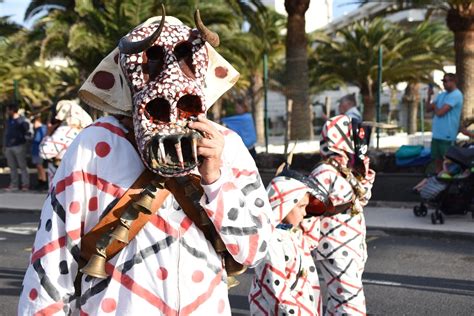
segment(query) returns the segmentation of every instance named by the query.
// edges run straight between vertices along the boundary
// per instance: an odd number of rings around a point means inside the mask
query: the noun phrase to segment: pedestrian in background
[[[355,94],[348,94],[344,96],[339,100],[339,114],[343,114],[348,116],[349,117],[353,120],[355,120],[359,122],[362,122],[362,116],[358,109],[357,108],[357,104],[355,96]]]
[[[251,155],[255,159],[257,154],[255,148],[257,140],[255,126],[253,118],[251,113],[249,113],[249,110],[244,98],[240,97],[236,99],[235,110],[236,114],[231,116],[225,117],[221,119],[223,125],[227,127],[235,132],[240,136]]]
[[[439,173],[442,169],[444,156],[450,146],[454,145],[457,135],[459,131],[461,115],[463,103],[463,95],[457,87],[457,82],[455,74],[451,73],[446,73],[442,80],[445,91],[439,94],[433,102],[430,101],[433,94],[433,90],[431,86],[428,91],[427,106],[427,112],[433,112],[432,131],[431,155],[435,162],[436,173]]]
[[[3,144],[4,144],[3,152],[7,160],[7,164],[10,169],[10,183],[6,190],[11,191],[20,189],[18,170],[19,167],[21,171],[21,190],[26,192],[29,188],[29,176],[27,168],[26,154],[27,150],[27,138],[32,136],[30,134],[30,125],[24,116],[20,115],[18,112],[18,106],[15,104],[7,104],[7,112],[8,118],[7,118]]]
[[[42,122],[41,115],[38,115],[33,118],[33,125],[34,133],[31,146],[32,163],[36,166],[37,170],[38,177],[37,184],[35,188],[37,190],[48,190],[48,184],[46,175],[46,171],[43,165],[43,160],[40,156],[40,152],[39,147],[41,142],[47,133],[47,126]]]

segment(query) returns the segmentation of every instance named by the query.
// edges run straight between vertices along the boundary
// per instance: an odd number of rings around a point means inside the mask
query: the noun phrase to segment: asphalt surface
[[[369,257],[364,275],[364,281],[368,313],[374,315],[472,315],[474,308],[474,240],[450,237],[444,234],[437,238],[430,234],[425,236],[408,232],[401,234],[377,230],[368,230],[368,245]],[[0,223],[0,315],[15,315],[24,272],[26,268],[39,216],[39,213],[15,212],[2,212]],[[233,315],[248,315],[247,295],[252,277],[252,270],[239,277],[241,284],[230,291],[230,297]]]

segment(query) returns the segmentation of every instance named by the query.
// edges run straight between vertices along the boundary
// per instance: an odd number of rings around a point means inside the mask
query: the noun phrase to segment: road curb
[[[24,209],[6,208],[0,208],[0,214],[1,212],[10,213],[41,213],[41,209]]]
[[[372,231],[381,231],[396,235],[402,236],[406,235],[422,237],[439,238],[446,238],[466,240],[466,239],[474,241],[474,233],[465,232],[449,231],[443,231],[426,229],[410,228],[388,227],[372,226],[368,226],[367,229],[368,235]]]

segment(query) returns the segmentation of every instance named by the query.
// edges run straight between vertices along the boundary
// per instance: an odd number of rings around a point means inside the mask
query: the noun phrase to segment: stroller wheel
[[[433,212],[431,215],[431,221],[433,225],[436,225],[437,219],[435,214]]]
[[[444,224],[444,218],[442,214],[440,213],[438,213],[436,217],[440,224]]]
[[[428,211],[427,207],[423,204],[421,204],[419,208],[420,212],[420,215],[424,217],[427,215]]]
[[[413,209],[414,215],[417,217],[421,216],[421,213],[420,208],[417,204],[417,206],[414,206]]]

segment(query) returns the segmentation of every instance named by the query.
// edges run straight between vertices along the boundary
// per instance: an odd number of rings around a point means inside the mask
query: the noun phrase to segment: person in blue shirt
[[[456,140],[457,135],[459,131],[463,102],[463,95],[457,87],[455,74],[451,73],[446,73],[442,80],[445,91],[439,94],[433,102],[431,102],[431,98],[433,91],[431,87],[428,91],[427,110],[429,112],[433,112],[431,153],[432,157],[435,161],[436,171],[438,174],[442,169],[443,159],[445,154],[449,147],[453,145]]]
[[[43,160],[40,156],[40,151],[39,147],[41,142],[47,133],[47,126],[43,123],[40,115],[34,117],[33,122],[34,133],[31,146],[32,163],[36,166],[38,174],[38,180],[36,188],[38,190],[48,190],[48,184],[46,175],[46,171],[43,165]]]
[[[248,108],[243,98],[237,98],[235,106],[235,115],[225,117],[221,119],[223,125],[224,125],[235,132],[240,136],[244,143],[247,148],[254,159],[256,158],[256,152],[255,147],[257,140],[255,126],[252,114],[248,112]]]
[[[29,125],[28,121],[18,113],[18,106],[15,104],[8,104],[7,107],[8,118],[7,119],[3,145],[3,152],[7,160],[7,164],[10,169],[10,185],[5,189],[8,191],[18,190],[20,189],[17,169],[20,168],[21,172],[21,189],[26,192],[29,188],[29,176],[27,168],[26,155],[27,138],[30,136]]]

